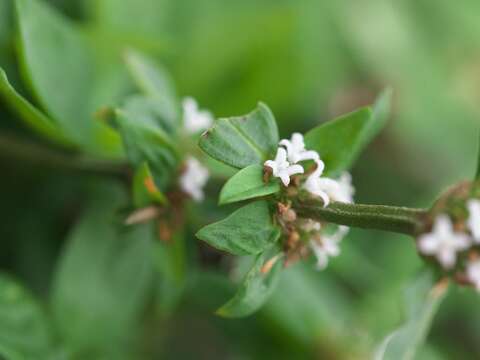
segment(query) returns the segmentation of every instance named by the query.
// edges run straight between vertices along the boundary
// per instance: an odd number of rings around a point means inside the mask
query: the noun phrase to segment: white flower
[[[477,291],[480,291],[480,260],[473,260],[475,261],[470,261],[467,265],[466,271],[468,280],[473,284]]]
[[[313,220],[311,219],[305,219],[301,224],[301,229],[306,232],[308,233],[313,232],[317,232],[321,230],[321,223]]]
[[[316,258],[317,262],[316,266],[318,270],[322,270],[326,268],[328,264],[329,257],[337,257],[340,253],[339,242],[337,238],[332,236],[327,236],[323,235],[320,237],[316,237],[310,241],[310,246],[313,251]]]
[[[317,169],[308,177],[304,185],[305,189],[314,195],[321,197],[323,201],[324,207],[328,206],[330,202],[330,198],[328,194],[322,189],[320,182],[321,176],[325,167],[324,163],[320,160],[316,160]]]
[[[455,265],[457,252],[467,249],[470,245],[471,241],[470,237],[464,233],[454,231],[452,222],[447,215],[439,215],[436,219],[431,233],[428,233],[421,236],[418,241],[418,248],[421,253],[427,255],[432,255],[436,257],[442,266],[446,269],[450,269]]]
[[[275,160],[269,160],[264,163],[264,165],[270,167],[275,177],[279,177],[285,186],[288,186],[290,182],[290,176],[297,174],[303,174],[304,170],[301,165],[291,165],[287,160],[287,152],[282,148],[278,148]]]
[[[469,217],[467,221],[467,225],[473,236],[474,240],[476,243],[480,243],[480,200],[476,199],[472,199],[468,201],[467,205],[469,212]]]
[[[193,198],[196,202],[203,200],[204,197],[203,188],[207,182],[209,177],[209,173],[207,169],[202,166],[198,160],[192,157],[188,157],[186,160],[185,169],[183,173],[180,178],[180,186],[182,190]]]
[[[279,145],[285,146],[287,150],[288,156],[288,161],[295,164],[301,161],[308,160],[319,160],[319,154],[315,151],[306,151],[305,147],[303,135],[299,133],[293,133],[291,139],[291,140],[284,139],[280,141]]]
[[[183,115],[184,127],[188,133],[197,133],[204,130],[208,129],[213,123],[214,119],[212,114],[208,111],[199,109],[196,100],[190,97],[185,97],[182,103],[183,109]]]
[[[319,165],[317,160],[317,170],[308,177],[304,186],[309,192],[322,198],[324,202],[324,207],[328,206],[331,200],[346,203],[353,203],[353,197],[355,190],[351,183],[352,179],[351,175],[347,172],[343,173],[339,179],[337,180],[325,177],[320,177],[323,171],[324,165]]]
[[[319,271],[325,269],[328,264],[329,257],[337,257],[340,253],[340,249],[339,244],[347,234],[349,231],[349,227],[345,226],[339,226],[336,232],[330,235],[323,234],[321,235],[316,235],[310,242],[310,246],[314,253],[317,260],[317,264],[316,266]]]

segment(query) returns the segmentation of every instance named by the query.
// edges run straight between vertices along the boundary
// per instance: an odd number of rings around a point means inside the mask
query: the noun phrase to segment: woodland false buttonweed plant
[[[72,171],[105,176],[127,186],[132,195],[127,198],[121,188],[114,189],[113,182],[95,192],[90,205],[74,230],[59,269],[53,301],[58,333],[74,344],[74,358],[96,353],[99,347],[111,349],[118,339],[127,339],[144,309],[146,294],[151,293],[152,279],[161,284],[159,302],[164,312],[172,311],[182,298],[184,287],[195,280],[189,267],[202,268],[187,256],[187,228],[198,224],[193,208],[204,210],[207,204],[192,204],[213,196],[203,189],[211,175],[218,182],[230,177],[224,184],[219,197],[219,205],[243,202],[231,215],[199,230],[196,236],[214,248],[253,261],[234,297],[218,310],[218,314],[227,317],[247,316],[260,309],[272,293],[284,270],[298,261],[310,261],[319,269],[325,269],[331,258],[340,255],[340,243],[351,227],[397,232],[415,238],[418,252],[437,273],[421,277],[413,289],[414,302],[409,304],[411,315],[405,327],[399,329],[381,345],[383,355],[391,342],[393,348],[410,341],[416,346],[423,341],[434,311],[445,294],[447,280],[480,289],[480,171],[473,182],[462,183],[442,196],[430,210],[380,205],[354,204],[354,189],[349,170],[362,151],[379,133],[387,122],[391,98],[390,90],[383,92],[371,107],[365,107],[319,125],[304,134],[294,133],[290,139],[280,139],[276,121],[269,107],[261,103],[247,115],[214,120],[211,112],[200,109],[194,98],[179,99],[168,73],[158,63],[135,51],[127,49],[122,63],[116,64],[126,83],[108,94],[106,78],[91,79],[92,74],[104,74],[99,61],[77,28],[38,0],[15,0],[14,5],[17,13],[22,67],[42,107],[36,107],[13,88],[4,71],[0,68],[0,96],[26,126],[52,144],[48,147],[2,138],[1,150],[18,158]],[[91,329],[91,318],[102,324],[92,346],[84,341],[86,331],[71,332],[71,314],[76,314],[75,329]],[[92,94],[106,96],[110,107],[97,111],[98,99],[91,99]],[[85,307],[85,293],[101,306]],[[98,284],[92,284],[92,273],[101,274]],[[89,271],[77,271],[85,262],[88,258]],[[407,353],[392,358],[412,358],[410,347]],[[102,121],[91,121],[94,111]],[[0,356],[4,355],[4,344],[0,342]],[[68,51],[58,54],[64,45]],[[197,243],[188,250],[197,251]],[[91,84],[102,84],[100,90]],[[208,157],[227,165],[222,166]]]

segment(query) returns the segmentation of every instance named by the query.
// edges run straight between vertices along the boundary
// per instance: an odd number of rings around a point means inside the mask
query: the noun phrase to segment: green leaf
[[[480,137],[479,135],[479,139],[477,147],[478,147],[477,162],[477,167],[475,176],[474,180],[480,180]]]
[[[383,92],[374,105],[373,109],[366,107],[342,116],[319,126],[309,131],[305,136],[306,148],[317,151],[326,165],[326,174],[337,174],[350,168],[363,150],[379,132],[383,127],[388,119],[388,114],[391,95],[391,91],[387,90]]]
[[[186,239],[184,231],[177,231],[172,236],[171,241],[157,241],[154,246],[153,252],[154,258],[154,264],[159,275],[157,285],[158,306],[161,313],[167,314],[172,312],[181,299],[185,287],[187,275],[186,270],[186,256],[185,241]]]
[[[202,150],[215,159],[237,168],[243,168],[253,164],[257,164],[261,165],[265,161],[274,156],[279,141],[277,124],[271,111],[265,104],[259,103],[256,110],[244,116],[221,119],[217,120],[213,127],[203,134],[198,144]]]
[[[362,132],[365,128],[372,115],[370,108],[364,108],[345,115],[321,125],[309,131],[305,136],[305,142],[307,149],[315,150],[319,153],[326,166],[326,174],[338,173],[349,168],[352,164],[357,154]]]
[[[406,316],[406,321],[401,327],[386,337],[375,353],[375,360],[413,360],[426,338],[437,310],[445,296],[448,288],[448,284],[440,283],[435,286],[433,275],[429,272],[421,274],[407,291],[405,298]]]
[[[271,295],[278,283],[282,267],[282,261],[278,260],[269,271],[264,275],[261,270],[267,260],[276,255],[270,251],[266,251],[258,256],[252,268],[247,274],[240,287],[234,297],[215,312],[219,315],[228,318],[237,318],[249,316],[261,308]]]
[[[160,126],[166,133],[174,134],[178,125],[178,121],[169,114],[159,101],[153,98],[140,95],[133,95],[127,99],[123,105],[123,109],[127,112],[135,115],[137,121],[154,126]]]
[[[2,68],[0,68],[0,94],[6,102],[20,117],[25,124],[36,132],[62,145],[73,146],[73,144],[63,135],[61,130],[52,120],[47,117],[19,94],[14,89],[9,82],[6,74]]]
[[[154,239],[154,229],[147,225],[126,227],[116,220],[115,211],[125,204],[125,194],[112,183],[98,185],[83,216],[70,235],[57,267],[53,290],[52,307],[57,328],[68,346],[75,353],[88,358],[129,358],[124,347],[137,331],[136,327],[146,304],[146,297],[151,287],[153,268],[151,256]]]
[[[272,218],[266,201],[258,201],[247,205],[239,209],[223,220],[209,225],[201,229],[197,234],[198,238],[206,242],[217,249],[225,251],[235,255],[257,255],[273,245],[278,239],[280,235],[280,231],[278,227],[273,224]]]
[[[136,170],[133,180],[133,198],[134,206],[138,208],[144,207],[149,205],[153,203],[162,204],[166,204],[168,201],[164,194],[160,191],[156,185],[148,164],[149,163],[145,162]]]
[[[219,204],[225,204],[268,195],[273,194],[280,191],[280,185],[275,179],[266,184],[263,180],[263,167],[260,165],[251,165],[236,173],[233,177],[230,178],[221,190]]]
[[[162,109],[163,115],[171,124],[176,122],[177,127],[179,125],[178,118],[179,114],[178,101],[173,82],[166,70],[153,60],[133,50],[127,50],[125,60],[128,68],[133,79],[139,88],[147,95],[156,101],[159,109]]]
[[[135,114],[128,113],[122,110],[115,110],[114,122],[120,132],[128,158],[133,165],[140,166],[147,161],[156,183],[163,190],[168,186],[171,179],[171,174],[175,169],[179,160],[177,152],[173,143],[169,140],[169,136],[159,127],[150,126],[137,120]]]
[[[37,0],[17,0],[16,5],[20,35],[20,40],[21,59],[30,82],[40,102],[50,115],[60,124],[67,134],[77,139],[84,139],[90,135],[90,122],[85,121],[88,116],[88,95],[90,91],[90,85],[93,81],[93,65],[85,39],[78,32],[68,21],[51,9],[48,5]]]
[[[11,360],[17,360],[41,358],[47,359],[52,352],[53,348],[53,339],[51,329],[48,320],[43,311],[30,293],[15,281],[6,275],[0,273],[0,357]]]
[[[110,155],[119,153],[119,139],[113,136],[111,129],[100,123],[93,121],[93,114],[97,109],[96,98],[99,94],[97,88],[103,88],[105,81],[104,73],[115,65],[111,63],[109,68],[98,68],[99,63],[97,58],[98,52],[93,50],[86,36],[74,24],[51,8],[46,2],[35,0],[15,0],[19,35],[19,44],[21,68],[30,87],[41,106],[46,112],[59,126],[65,135],[76,143],[83,145],[90,150],[100,151]],[[114,98],[118,93],[110,88],[109,95],[110,99]]]

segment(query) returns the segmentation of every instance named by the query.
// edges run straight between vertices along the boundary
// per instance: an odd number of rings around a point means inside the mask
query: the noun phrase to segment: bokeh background
[[[438,193],[450,184],[471,177],[475,170],[480,110],[480,2],[473,0],[444,1],[408,0],[402,1],[244,0],[52,0],[47,2],[79,27],[116,80],[113,70],[127,45],[143,51],[168,67],[181,95],[191,95],[218,117],[242,114],[251,110],[260,99],[273,109],[284,137],[294,131],[303,131],[343,113],[370,103],[386,85],[394,89],[394,110],[389,126],[361,157],[352,172],[357,190],[356,202],[429,207]],[[213,310],[226,300],[234,287],[230,276],[215,257],[203,259],[195,280],[174,313],[152,322],[146,313],[139,347],[144,358],[201,359],[261,359],[268,358],[367,359],[377,343],[401,322],[403,289],[422,267],[411,240],[404,236],[355,229],[342,245],[342,255],[332,261],[327,271],[318,273],[303,265],[286,271],[276,292],[266,306],[252,318],[228,321],[215,316]],[[88,196],[101,180],[25,163],[0,152],[0,268],[21,280],[40,300],[48,302],[54,272],[65,241]],[[472,291],[453,288],[442,305],[420,359],[480,359],[480,297]],[[11,0],[0,0],[0,63],[17,89],[31,99],[20,74],[16,52],[16,34]],[[16,117],[0,101],[0,133],[31,139],[32,135],[17,122]],[[207,221],[199,215],[188,240],[194,242],[194,227]],[[212,203],[212,218],[220,216]]]

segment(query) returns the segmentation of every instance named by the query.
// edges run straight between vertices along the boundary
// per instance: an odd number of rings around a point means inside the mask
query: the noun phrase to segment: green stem
[[[6,158],[13,159],[58,170],[113,177],[122,180],[127,180],[129,176],[129,169],[126,163],[120,161],[98,158],[83,154],[61,150],[29,141],[19,139],[15,136],[3,134],[0,135],[0,155]]]
[[[337,224],[368,229],[374,229],[400,233],[414,236],[421,230],[422,224],[421,220],[426,213],[426,210],[400,207],[377,205],[371,205],[336,203],[331,204],[325,208],[321,200],[313,199],[301,200],[294,203],[295,210],[299,216],[322,221],[326,221]]]

